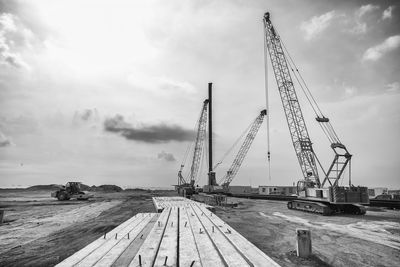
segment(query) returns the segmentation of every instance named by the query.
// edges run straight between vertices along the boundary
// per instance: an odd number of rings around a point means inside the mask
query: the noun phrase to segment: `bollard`
[[[3,222],[3,220],[5,211],[4,210],[0,210],[0,226]]]
[[[193,260],[190,266],[191,267],[193,267],[195,262],[194,260]]]
[[[312,253],[311,233],[310,230],[306,229],[296,229],[297,239],[297,256],[300,257],[305,258],[309,257]]]
[[[139,255],[139,266],[142,266],[141,255]]]
[[[127,237],[129,240],[130,238],[130,236],[128,232]]]
[[[214,226],[212,226],[212,231],[214,234]]]
[[[164,266],[167,266],[167,262],[168,256],[166,256],[165,259]]]
[[[104,239],[106,239],[106,233],[104,233]]]
[[[117,239],[117,232],[115,235],[115,239]]]

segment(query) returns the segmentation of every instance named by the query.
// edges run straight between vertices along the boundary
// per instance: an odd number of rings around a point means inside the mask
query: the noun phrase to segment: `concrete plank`
[[[144,219],[140,222],[133,228],[124,236],[102,257],[94,266],[111,266],[119,257],[132,242],[134,242],[140,232],[142,231],[155,215],[154,213],[142,213]],[[129,240],[128,237],[128,233],[129,235]]]
[[[180,207],[179,214],[179,266],[190,266],[197,267],[202,266],[199,253],[194,237],[190,222],[187,214],[186,207]]]
[[[178,252],[178,215],[179,207],[171,207],[171,211],[166,227],[155,261],[155,266],[178,266],[178,260],[177,256]]]
[[[158,220],[154,225],[150,233],[141,247],[131,262],[129,266],[136,266],[134,267],[142,266],[144,267],[149,266],[153,266],[164,232],[170,215],[171,209],[166,207],[161,214]],[[141,259],[141,264],[140,266],[139,259]]]
[[[116,235],[112,236],[109,237],[106,242],[96,249],[89,254],[77,264],[74,266],[92,266],[95,264],[105,255],[117,244],[122,240],[125,240],[126,236],[130,231],[138,226],[147,217],[143,217],[139,215],[138,215],[136,220],[129,224],[125,227],[116,233]]]
[[[223,266],[227,266],[227,263],[225,262],[216,245],[206,232],[203,226],[190,205],[185,209],[187,216],[189,220],[190,227],[192,231],[198,252],[200,256],[200,261],[202,266],[213,266],[218,267]],[[200,228],[202,230],[200,233]]]
[[[132,242],[112,265],[112,266],[116,267],[123,266],[128,266],[131,262],[143,244],[153,227],[156,222],[157,221],[160,214],[156,213],[149,222],[142,230],[137,236],[133,242]]]
[[[209,219],[215,226],[223,229],[222,233],[227,237],[240,252],[255,266],[279,266],[279,265],[258,248],[248,240],[217,216],[206,209],[200,206],[197,207],[203,212],[205,217]]]
[[[115,237],[115,233],[117,233],[122,229],[123,229],[128,225],[138,219],[138,215],[135,215],[106,234],[106,238],[105,239],[103,235],[96,240],[89,244],[85,247],[56,265],[56,266],[61,267],[66,266],[64,267],[68,267],[73,266],[79,262],[92,252],[101,246],[111,238]]]
[[[214,242],[224,259],[228,266],[236,266],[238,267],[251,266],[241,253],[222,232],[224,231],[223,227],[217,227],[209,220],[205,214],[200,208],[193,204],[192,206],[193,211],[199,219],[202,225],[204,230],[209,237]],[[214,226],[214,231],[212,230]],[[211,211],[207,211],[208,213]]]

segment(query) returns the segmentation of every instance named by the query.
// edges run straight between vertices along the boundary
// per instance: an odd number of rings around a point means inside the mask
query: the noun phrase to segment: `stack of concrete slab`
[[[193,266],[280,266],[274,261],[209,210],[206,206],[196,202],[190,202],[186,205],[184,200],[159,198],[155,201],[159,206],[176,203],[176,206],[165,207],[161,213],[150,213],[138,214],[68,258],[57,266]]]
[[[196,203],[196,204],[208,209],[213,209],[213,207],[209,205],[203,203],[199,203],[183,197],[153,197],[153,202],[157,212],[161,212],[164,208],[175,207],[186,207],[188,206]]]

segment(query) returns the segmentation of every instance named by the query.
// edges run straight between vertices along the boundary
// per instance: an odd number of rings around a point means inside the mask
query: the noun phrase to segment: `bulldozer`
[[[93,197],[93,195],[88,193],[88,192],[81,191],[81,189],[80,182],[67,182],[65,186],[61,186],[59,190],[56,191],[51,193],[51,197],[55,197],[60,201],[70,200],[68,199],[74,198],[78,200],[87,200],[91,197]]]

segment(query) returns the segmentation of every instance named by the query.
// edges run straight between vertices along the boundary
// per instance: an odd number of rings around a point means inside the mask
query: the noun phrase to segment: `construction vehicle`
[[[198,120],[196,125],[197,131],[196,137],[194,143],[194,149],[192,161],[189,176],[186,180],[182,174],[186,159],[188,155],[189,147],[187,151],[178,173],[178,186],[177,184],[178,193],[187,197],[189,197],[195,193],[195,183],[197,179],[199,169],[203,151],[204,149],[204,143],[206,138],[207,118],[207,108],[209,101],[207,98],[203,103],[200,116]]]
[[[297,187],[298,198],[288,202],[287,207],[291,209],[306,211],[327,215],[338,213],[365,214],[366,210],[361,204],[369,204],[368,191],[366,187],[356,187],[351,184],[351,155],[344,144],[339,139],[328,118],[324,116],[305,82],[292,58],[286,49],[277,31],[272,24],[269,13],[265,13],[263,21],[264,23],[265,51],[266,76],[267,74],[267,55],[269,55],[277,85],[279,93],[283,106],[295,152],[304,178],[298,182]],[[316,120],[320,125],[328,139],[334,152],[334,158],[327,171],[325,171],[314,151],[300,106],[290,71],[292,71],[293,75],[304,93],[313,110],[316,115]],[[349,175],[349,186],[343,186],[339,185],[339,181],[343,179],[343,174],[347,168]],[[321,183],[318,169],[322,169],[324,180]],[[266,81],[267,108],[268,110],[268,96],[267,83]]]
[[[211,193],[220,193],[229,194],[229,186],[230,184],[237,174],[251,146],[260,128],[263,121],[264,116],[268,113],[263,109],[250,126],[246,136],[239,150],[230,167],[223,178],[220,180],[219,185],[209,186],[205,186],[203,191]],[[215,169],[222,161],[222,160],[213,168]]]
[[[65,186],[61,186],[59,190],[56,191],[51,193],[51,197],[55,197],[56,198],[60,201],[68,200],[72,198],[74,198],[78,200],[87,200],[91,197],[93,197],[93,195],[88,193],[81,190],[80,182],[67,182]]]

